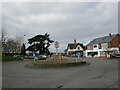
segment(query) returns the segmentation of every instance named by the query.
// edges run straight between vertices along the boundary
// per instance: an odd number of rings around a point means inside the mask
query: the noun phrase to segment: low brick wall
[[[107,56],[100,56],[100,58],[107,58]]]

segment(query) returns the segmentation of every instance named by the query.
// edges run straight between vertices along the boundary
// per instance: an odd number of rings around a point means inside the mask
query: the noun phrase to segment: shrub
[[[25,56],[24,59],[34,59],[34,57],[30,56]]]

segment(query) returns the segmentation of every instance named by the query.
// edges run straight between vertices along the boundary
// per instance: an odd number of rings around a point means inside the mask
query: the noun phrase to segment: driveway
[[[116,59],[110,59],[92,58],[86,58],[83,60],[88,60],[86,61],[90,62],[90,65],[81,67],[73,67],[62,69],[31,69],[24,67],[27,63],[32,62],[29,60],[21,61],[3,62],[3,88],[118,88],[118,60]]]

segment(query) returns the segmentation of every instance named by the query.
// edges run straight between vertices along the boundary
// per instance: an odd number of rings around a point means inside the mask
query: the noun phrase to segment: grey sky
[[[35,35],[40,34],[45,34],[47,31],[50,35],[51,39],[60,43],[60,47],[59,50],[60,52],[66,49],[68,43],[72,43],[75,38],[79,43],[83,43],[85,45],[91,40],[97,37],[99,37],[107,35],[110,33],[114,34],[118,33],[118,3],[116,2],[68,2],[56,2],[58,3],[52,2],[44,2],[46,3],[40,2],[34,2],[26,3],[28,2],[20,3],[22,2],[16,3],[9,3],[5,2],[7,3],[3,3],[3,19],[3,23],[2,21],[3,26],[10,37],[15,36],[22,36],[22,38],[24,34],[26,35],[25,42],[27,42],[27,39]],[[51,51],[55,51],[54,45],[53,43],[50,49]]]

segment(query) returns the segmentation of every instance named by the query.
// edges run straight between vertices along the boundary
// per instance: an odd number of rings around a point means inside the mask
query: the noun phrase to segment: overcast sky
[[[61,44],[60,45],[59,51],[61,52],[66,49],[68,43],[72,43],[75,38],[79,43],[83,43],[85,45],[93,39],[99,37],[108,35],[110,33],[114,34],[118,33],[118,3],[116,2],[68,2],[42,2],[25,2],[13,3],[15,2],[10,3],[4,2],[2,8],[3,12],[2,13],[3,15],[2,20],[3,20],[2,24],[7,33],[8,37],[23,37],[24,33],[26,35],[25,37],[25,41],[27,44],[27,39],[39,34],[42,34],[49,33],[52,40],[57,41]],[[55,51],[54,44],[52,44],[50,48],[51,51]]]

